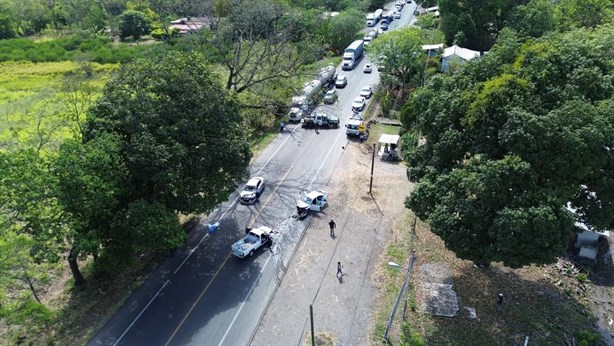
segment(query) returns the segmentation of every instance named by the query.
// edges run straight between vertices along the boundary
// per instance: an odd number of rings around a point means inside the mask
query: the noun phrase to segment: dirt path
[[[350,142],[336,167],[333,178],[324,189],[329,191],[330,206],[323,212],[315,215],[300,246],[291,262],[276,294],[263,318],[253,341],[253,345],[277,345],[298,344],[310,335],[309,304],[313,304],[316,335],[324,335],[336,345],[362,345],[370,343],[373,304],[379,288],[372,278],[375,269],[395,221],[405,213],[403,201],[411,187],[403,165],[376,160],[372,195],[368,195],[371,157],[367,144],[359,144]],[[332,218],[336,221],[337,229],[334,237],[329,235],[328,223]],[[342,262],[344,275],[339,280],[336,276],[337,262]]]

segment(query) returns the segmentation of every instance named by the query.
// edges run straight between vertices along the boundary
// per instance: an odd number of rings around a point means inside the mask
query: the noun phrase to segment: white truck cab
[[[364,128],[364,121],[358,118],[352,118],[345,124],[346,130],[346,134],[348,137],[351,136],[360,136],[363,131],[362,128]]]

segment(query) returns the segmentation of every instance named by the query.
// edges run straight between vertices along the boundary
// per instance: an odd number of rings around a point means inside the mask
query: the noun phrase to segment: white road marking
[[[162,287],[159,289],[155,295],[141,311],[132,322],[115,342],[112,346],[117,346],[119,343],[123,338],[136,322],[142,315],[156,298],[157,298],[160,293],[170,282],[169,280],[166,280]]]
[[[118,344],[148,308],[151,304],[159,295],[162,290],[169,284],[169,280],[166,280],[164,284],[158,291],[155,295],[141,311],[137,316],[125,330],[113,345],[113,346],[117,346]],[[204,240],[208,238],[210,234],[206,233],[196,246],[191,249],[186,257],[173,273],[174,276],[178,272]],[[287,138],[280,144],[278,148],[265,163],[256,174],[257,175],[266,167],[284,145],[291,136],[287,136]],[[219,219],[223,219],[226,214],[234,205],[238,201],[238,197],[233,200],[233,201],[222,214]],[[297,125],[290,134],[294,133],[298,127]],[[233,321],[234,324],[234,318]]]
[[[229,332],[243,308],[248,299],[252,292],[255,287],[256,284],[262,275],[263,272],[272,256],[269,253],[269,256],[266,261],[255,280],[240,306],[233,318],[222,338],[218,345],[219,346],[221,346],[225,340]]]
[[[307,191],[311,191],[311,187],[318,176],[320,172],[320,171],[326,162],[331,153],[334,148],[336,148],[336,143],[338,142],[339,138],[343,132],[344,131],[339,131],[339,133],[337,137],[333,143],[330,147],[328,152],[326,156],[320,165],[309,185],[307,189]]]

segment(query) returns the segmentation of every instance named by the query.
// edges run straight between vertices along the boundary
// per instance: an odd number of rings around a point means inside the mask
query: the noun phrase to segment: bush
[[[599,334],[593,331],[587,330],[580,330],[577,334],[577,336],[578,342],[580,346],[595,346],[599,344],[601,338]]]
[[[160,28],[156,28],[151,32],[151,36],[156,40],[162,40],[167,38],[168,36],[165,30]]]
[[[425,344],[424,340],[423,340],[421,335],[417,332],[412,333],[409,325],[407,322],[403,322],[401,326],[401,345],[408,346],[424,346]]]
[[[108,38],[97,36],[89,36],[85,34],[80,34],[67,38],[61,38],[37,43],[29,39],[20,39],[0,40],[0,62],[11,61],[50,62],[67,61],[84,54],[91,55],[94,61],[102,64],[109,63],[124,63],[133,60],[136,55],[148,48],[144,46],[130,47],[122,45],[115,47]]]

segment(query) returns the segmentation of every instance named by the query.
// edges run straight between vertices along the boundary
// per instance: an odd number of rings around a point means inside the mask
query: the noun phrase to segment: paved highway
[[[186,252],[165,261],[95,337],[88,344],[94,345],[248,345],[303,233],[307,231],[312,215],[301,221],[291,218],[296,209],[296,200],[302,190],[325,189],[347,142],[344,125],[351,114],[351,103],[364,85],[378,85],[379,75],[375,68],[372,74],[362,73],[368,58],[364,57],[353,71],[337,71],[348,76],[348,86],[338,90],[339,100],[333,105],[321,105],[317,111],[339,116],[341,123],[340,129],[321,129],[317,135],[314,130],[304,130],[298,125],[287,125],[285,132],[278,135],[253,163],[251,169],[252,176],[265,177],[266,187],[258,203],[252,206],[238,204],[236,193],[207,218],[211,222],[220,221],[220,230],[210,236],[203,234],[193,241],[193,246]],[[244,227],[253,225],[267,225],[280,232],[272,247],[257,251],[253,257],[240,259],[230,255],[230,245],[244,235]],[[393,22],[390,29],[408,24],[416,4],[407,4],[402,12],[402,18]],[[328,203],[335,204],[335,195],[330,195]]]

